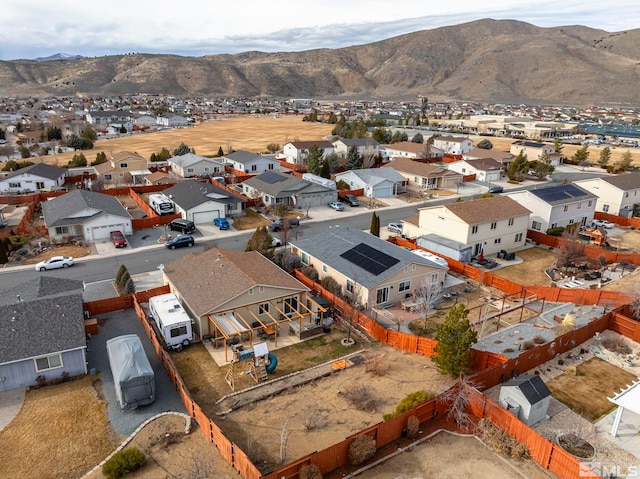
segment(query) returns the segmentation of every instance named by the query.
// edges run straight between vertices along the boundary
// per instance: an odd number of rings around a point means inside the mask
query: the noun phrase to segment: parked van
[[[180,218],[172,220],[169,226],[171,231],[179,231],[184,234],[188,234],[194,232],[196,228],[194,222],[189,220],[181,219]]]

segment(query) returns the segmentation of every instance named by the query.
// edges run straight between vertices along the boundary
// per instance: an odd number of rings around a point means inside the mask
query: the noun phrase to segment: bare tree
[[[426,330],[428,317],[431,312],[435,311],[437,302],[443,297],[443,285],[438,281],[431,281],[427,278],[425,278],[417,289],[414,290],[413,294],[413,299],[417,306],[416,308],[419,313],[424,316],[424,327]]]
[[[473,395],[478,393],[478,384],[470,377],[462,376],[459,382],[453,387],[438,397],[438,401],[444,402],[447,406],[447,418],[453,421],[457,424],[464,430],[471,432],[475,427],[475,423],[473,419],[473,415],[469,412],[469,404]]]
[[[291,432],[287,429],[288,419],[283,421],[281,426],[280,439],[280,463],[284,463],[286,459],[287,445],[288,439]]]
[[[556,261],[558,267],[568,267],[585,258],[584,253],[584,244],[578,240],[578,235],[579,231],[577,227],[564,232],[562,236],[563,241],[557,251],[557,256]]]

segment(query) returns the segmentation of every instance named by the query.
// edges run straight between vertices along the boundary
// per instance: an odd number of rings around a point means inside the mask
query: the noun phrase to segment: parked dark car
[[[179,231],[184,234],[192,233],[196,230],[195,225],[193,221],[182,219],[173,219],[170,224],[170,231]]]
[[[280,218],[272,222],[268,227],[269,231],[275,232],[279,231],[283,228],[284,224],[288,224],[289,228],[294,228],[298,227],[300,223],[298,219],[289,219],[285,218],[285,219]]]
[[[110,232],[110,238],[115,247],[118,248],[126,247],[127,245],[127,241],[125,237],[122,232],[118,230],[115,230]]]
[[[215,218],[214,221],[214,225],[218,226],[220,230],[227,230],[231,227],[227,219],[223,217],[224,218]]]
[[[191,247],[194,245],[195,241],[193,237],[189,235],[178,235],[178,236],[166,242],[165,246],[170,249],[174,249],[182,247]]]
[[[504,190],[505,189],[501,186],[494,186],[496,185],[492,186],[488,189],[488,193],[495,194],[502,193]]]
[[[355,196],[350,194],[343,195],[345,196],[340,197],[340,201],[349,204],[349,206],[353,207],[357,207],[360,205],[359,201]]]

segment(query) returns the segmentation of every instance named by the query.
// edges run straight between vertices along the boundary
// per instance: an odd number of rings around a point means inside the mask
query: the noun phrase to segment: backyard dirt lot
[[[180,128],[153,133],[144,133],[106,140],[99,140],[95,142],[93,150],[87,150],[83,152],[89,162],[94,160],[96,154],[102,151],[108,154],[123,151],[133,151],[148,159],[152,153],[157,153],[164,147],[172,151],[183,142],[200,155],[216,155],[220,147],[227,154],[230,148],[236,151],[243,150],[254,152],[267,152],[267,146],[273,142],[281,146],[292,141],[319,140],[330,134],[334,124],[303,122],[301,116],[275,117],[254,117],[228,118],[207,122],[188,128]],[[73,156],[73,152],[44,157],[45,161],[60,166],[66,165]]]
[[[551,284],[551,279],[543,272],[548,268],[554,264],[556,260],[556,255],[552,252],[545,248],[535,247],[524,250],[518,251],[517,256],[522,258],[523,262],[519,264],[505,267],[495,271],[495,275],[523,285],[534,285],[547,286]]]

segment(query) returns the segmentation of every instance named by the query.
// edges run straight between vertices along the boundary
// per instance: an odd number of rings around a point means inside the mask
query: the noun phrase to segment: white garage
[[[93,241],[101,239],[105,239],[109,238],[111,231],[118,230],[124,233],[126,231],[131,228],[127,228],[125,222],[121,223],[105,225],[93,226],[88,226],[86,230],[88,230],[87,234],[85,234],[85,240],[89,241]]]

